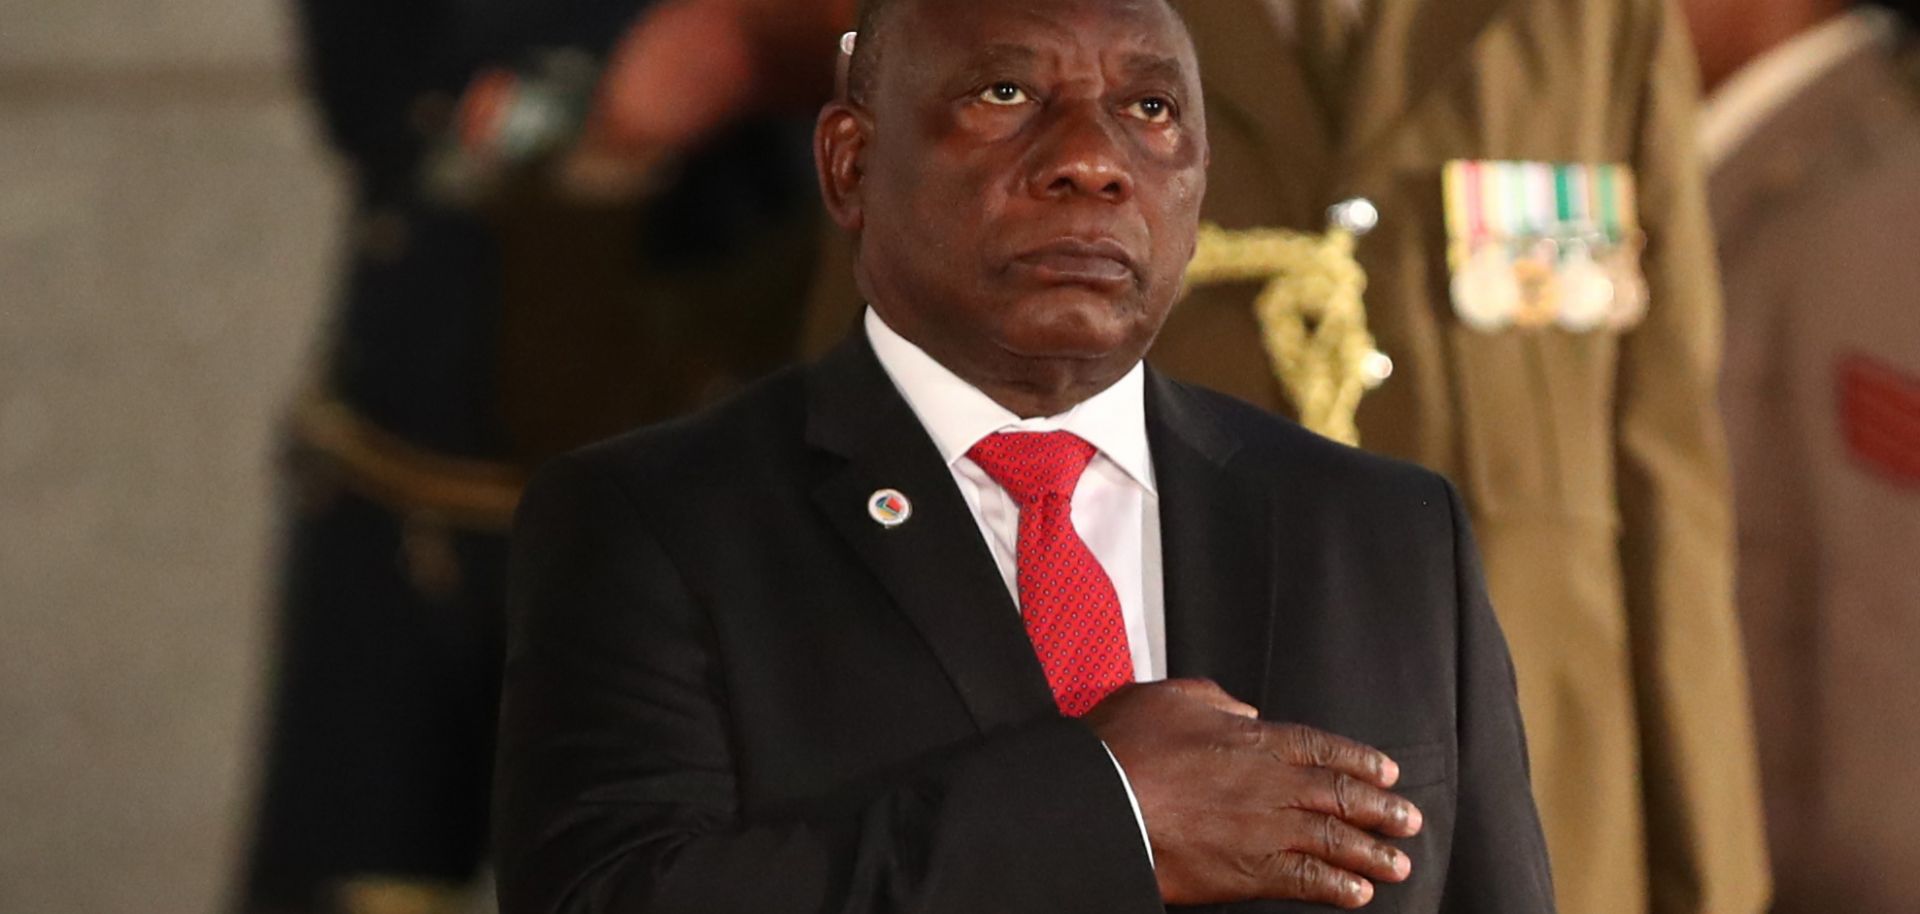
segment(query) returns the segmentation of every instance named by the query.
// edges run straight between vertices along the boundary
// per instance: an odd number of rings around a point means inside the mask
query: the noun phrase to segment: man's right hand
[[[1419,832],[1423,816],[1413,804],[1387,791],[1400,776],[1397,765],[1376,749],[1305,726],[1261,722],[1256,711],[1205,680],[1173,680],[1124,686],[1083,717],[1105,743],[1126,774],[1139,805],[1151,845],[1163,900],[1169,904],[1221,903],[1257,899],[1294,899],[1358,909],[1373,898],[1373,881],[1401,882],[1410,874],[1411,860],[1379,836],[1409,837]]]

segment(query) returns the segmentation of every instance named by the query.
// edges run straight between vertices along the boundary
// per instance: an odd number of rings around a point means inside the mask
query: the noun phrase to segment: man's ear
[[[859,232],[864,226],[864,202],[862,193],[866,149],[871,136],[871,119],[865,111],[843,100],[835,100],[823,109],[816,125],[814,145],[817,172],[826,211],[840,227],[850,232]]]

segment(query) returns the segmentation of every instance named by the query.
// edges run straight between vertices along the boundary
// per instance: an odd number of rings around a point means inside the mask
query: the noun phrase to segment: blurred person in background
[[[1464,489],[1483,548],[1494,602],[1514,651],[1539,803],[1564,914],[1759,914],[1769,895],[1746,679],[1732,597],[1733,530],[1717,401],[1721,307],[1693,129],[1699,83],[1684,20],[1670,0],[1193,0],[1177,4],[1192,27],[1206,86],[1213,156],[1204,218],[1232,229],[1322,230],[1330,204],[1360,196],[1377,204],[1378,227],[1358,243],[1371,330],[1398,370],[1359,406],[1361,445],[1446,472]],[[1164,371],[1277,410],[1289,410],[1252,309],[1256,285],[1201,287],[1175,309],[1148,360]],[[829,250],[809,307],[809,349],[831,346],[861,314],[844,246]]]
[[[527,471],[543,457],[636,424],[669,418],[703,403],[790,359],[818,221],[809,147],[813,109],[830,93],[833,38],[852,12],[833,0],[487,0],[302,0],[307,65],[330,141],[347,162],[356,209],[323,373],[291,421],[291,508],[270,729],[239,905],[243,912],[437,912],[463,909],[483,855],[498,687],[506,528]]]
[[[1920,673],[1912,646],[1920,641],[1920,577],[1913,568],[1920,531],[1920,261],[1912,238],[1920,212],[1920,102],[1909,70],[1916,56],[1913,4],[1900,17],[1885,8],[1839,0],[1689,0],[1687,7],[1710,95],[1700,127],[1727,299],[1727,361],[1722,396],[1732,449],[1739,524],[1739,605],[1755,677],[1755,702],[1779,914],[1843,911],[1871,914],[1920,911],[1920,785],[1905,774],[1920,743]]]

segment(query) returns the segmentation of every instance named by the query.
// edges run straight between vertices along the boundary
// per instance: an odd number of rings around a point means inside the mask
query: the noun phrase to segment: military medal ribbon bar
[[[1443,177],[1452,301],[1457,316],[1470,327],[1487,333],[1517,328],[1557,327],[1570,332],[1629,329],[1644,316],[1648,295],[1640,261],[1645,240],[1638,221],[1636,190],[1632,170],[1625,165],[1502,161],[1455,160],[1444,166]]]

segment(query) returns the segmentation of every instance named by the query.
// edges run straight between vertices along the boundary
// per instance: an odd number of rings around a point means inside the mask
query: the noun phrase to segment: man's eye
[[[1132,103],[1127,110],[1135,116],[1150,123],[1165,123],[1171,119],[1173,112],[1173,106],[1170,100],[1160,97],[1148,97]]]
[[[1030,100],[1026,92],[1017,85],[1012,83],[1002,82],[993,85],[982,91],[979,98],[990,104],[1004,106],[1013,106],[1023,104]]]

